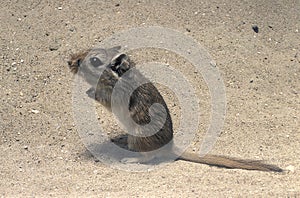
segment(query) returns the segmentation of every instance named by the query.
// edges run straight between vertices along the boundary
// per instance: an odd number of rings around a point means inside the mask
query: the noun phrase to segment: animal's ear
[[[117,46],[113,47],[107,50],[118,51],[121,49],[121,46]]]
[[[122,53],[118,54],[114,57],[112,58],[111,63],[111,69],[116,72],[120,76],[128,70],[130,69],[130,65],[129,58],[126,54]]]
[[[129,57],[125,54],[123,53],[119,53],[121,54],[118,54],[112,58],[111,63],[111,65],[117,66],[115,65],[120,65],[125,62],[127,61],[127,62],[129,61]]]
[[[121,53],[119,51],[121,48],[121,46],[117,46],[110,48],[106,49],[107,58],[110,59],[111,59],[117,55]]]

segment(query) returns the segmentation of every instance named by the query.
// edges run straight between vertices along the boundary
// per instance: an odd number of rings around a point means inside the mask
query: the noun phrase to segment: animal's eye
[[[77,65],[80,66],[81,62],[81,60],[79,58],[77,61]]]
[[[95,57],[93,57],[91,58],[90,59],[91,64],[95,67],[97,67],[104,64],[102,62],[99,58]]]

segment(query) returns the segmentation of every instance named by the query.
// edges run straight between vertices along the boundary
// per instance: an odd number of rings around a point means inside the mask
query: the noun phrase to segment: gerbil
[[[154,156],[148,156],[147,152],[156,150],[166,145],[170,145],[156,155],[175,154],[176,147],[173,144],[173,127],[171,117],[167,106],[163,98],[157,89],[151,82],[147,81],[147,83],[141,85],[135,89],[130,97],[129,103],[123,102],[123,97],[119,97],[115,103],[117,112],[122,117],[130,117],[136,123],[126,123],[123,119],[123,125],[131,125],[133,130],[138,134],[144,133],[142,126],[151,123],[155,125],[160,125],[158,132],[149,136],[136,136],[128,133],[127,145],[130,150],[144,153],[143,157],[139,158],[124,158],[123,162],[134,162],[145,163],[151,160]],[[134,64],[125,53],[119,53],[120,47],[115,47],[108,49],[100,49],[102,48],[88,50],[84,52],[73,54],[68,62],[69,67],[74,74],[79,73],[92,87],[87,92],[88,95],[98,101],[108,109],[111,110],[112,106],[112,94],[117,82],[121,82],[123,89],[132,89],[132,83],[147,80],[134,66]],[[208,154],[202,157],[195,153],[190,153],[184,152],[177,159],[220,167],[253,170],[281,172],[284,170],[274,165],[266,164],[260,161],[245,160],[222,156],[212,155]],[[165,116],[162,115],[158,108],[153,108],[153,103],[157,103],[163,106],[165,110]],[[150,106],[153,109],[149,110]]]

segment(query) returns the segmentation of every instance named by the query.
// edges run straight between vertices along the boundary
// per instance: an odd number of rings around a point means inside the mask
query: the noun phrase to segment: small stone
[[[18,94],[21,96],[23,96],[23,93],[21,92]]]
[[[290,165],[285,168],[285,169],[291,172],[294,172],[295,171],[295,167],[291,165]]]
[[[73,32],[77,29],[75,27],[71,27],[70,29],[69,27],[69,31]]]
[[[62,7],[58,7],[58,10],[62,10]]]
[[[210,66],[215,67],[217,67],[217,63],[216,62],[212,60],[211,62],[210,60]]]
[[[27,150],[28,150],[28,146],[24,146],[24,149]]]
[[[56,43],[52,43],[49,47],[50,52],[51,51],[55,51],[59,49],[61,45],[59,43],[55,42]]]
[[[40,112],[38,110],[32,109],[31,112],[35,114],[38,114]]]
[[[257,25],[253,25],[252,28],[254,32],[258,33],[259,31],[259,29]]]
[[[25,61],[22,59],[21,58],[20,63],[23,63]]]
[[[18,63],[14,62],[11,64],[13,66],[17,64]]]

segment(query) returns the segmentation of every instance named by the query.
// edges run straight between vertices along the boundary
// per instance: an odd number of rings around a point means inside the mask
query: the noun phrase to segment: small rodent
[[[167,106],[163,98],[155,86],[150,81],[135,88],[130,97],[129,103],[124,102],[122,97],[118,97],[118,102],[113,104],[118,113],[125,117],[130,117],[136,125],[133,128],[137,134],[143,133],[141,126],[151,123],[155,125],[160,125],[158,132],[149,136],[136,136],[129,133],[127,138],[128,149],[133,151],[142,153],[144,157],[138,158],[124,158],[123,162],[138,163],[146,163],[159,155],[159,157],[170,154],[175,154],[176,147],[173,143],[173,127],[171,117]],[[133,63],[126,54],[119,52],[120,46],[107,49],[100,48],[87,50],[83,52],[72,54],[70,59],[68,65],[72,73],[81,75],[92,87],[87,92],[88,96],[93,98],[99,102],[108,109],[111,110],[112,106],[112,94],[117,82],[121,82],[125,89],[130,89],[132,82],[144,81],[147,80],[135,67]],[[236,169],[240,169],[266,171],[282,172],[282,169],[274,165],[266,164],[260,161],[238,159],[224,156],[212,155],[208,154],[202,157],[195,153],[183,152],[177,159],[215,166]],[[161,105],[165,108],[165,116],[161,116],[159,111],[152,106],[155,102]],[[146,153],[160,148],[166,145],[171,145],[164,148],[163,151],[158,152],[156,156],[148,156]],[[127,123],[122,123],[126,125]]]

